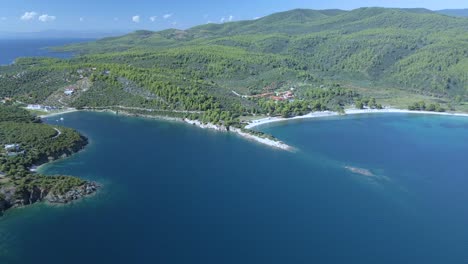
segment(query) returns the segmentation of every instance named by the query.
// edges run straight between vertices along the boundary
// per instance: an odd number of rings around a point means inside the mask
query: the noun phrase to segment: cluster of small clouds
[[[40,14],[34,11],[26,12],[20,17],[21,20],[26,21],[31,21],[36,19],[41,22],[51,22],[56,20],[56,16],[51,15],[47,14]],[[232,15],[227,16],[222,16],[219,23],[232,22],[236,18]],[[131,17],[131,21],[135,23],[139,23],[142,21],[142,17],[139,15],[135,15]],[[167,20],[172,17],[173,17],[173,13],[167,13],[161,16],[162,20]],[[150,16],[148,18],[150,22],[155,22],[158,20],[158,16]],[[6,21],[8,17],[0,17],[0,21]],[[81,22],[85,21],[85,18],[79,16],[79,21]],[[113,20],[118,22],[119,18],[115,17],[114,16]],[[206,20],[209,16],[205,13],[204,17]],[[172,25],[176,25],[178,22],[172,22]],[[261,17],[255,17],[252,19],[258,19]],[[207,23],[213,23],[210,19]]]
[[[33,11],[29,12],[25,12],[20,18],[21,20],[26,21],[34,20],[34,19],[38,18],[39,21],[44,22],[50,22],[56,20],[56,16],[54,16],[46,14],[39,15],[37,12]]]
[[[136,23],[139,23],[140,21],[140,16],[138,15],[136,15],[132,17],[132,21]]]
[[[31,12],[25,12],[20,18],[21,20],[26,21],[31,21],[36,19],[42,22],[49,22],[54,21],[56,20],[56,16],[54,16],[46,14],[40,14],[34,11],[29,11]],[[135,15],[131,17],[131,19],[134,23],[139,23],[142,21],[142,17],[139,15]],[[172,17],[174,15],[171,13],[167,13],[162,16],[163,19],[166,20]],[[156,21],[158,17],[156,16],[152,16],[148,19],[152,22],[156,22]],[[0,17],[0,21],[4,21],[8,19],[5,17]],[[83,17],[80,17],[78,21],[82,22],[85,20]],[[116,17],[112,20],[117,21],[120,19]],[[175,21],[171,23],[174,25]]]
[[[221,23],[230,22],[232,22],[234,20],[234,16],[232,15],[228,16],[226,19],[226,17],[222,17],[220,20]]]
[[[48,22],[53,21],[57,18],[55,16],[51,16],[47,14],[44,14],[38,17],[39,21],[44,22]]]
[[[35,12],[25,12],[25,14],[20,17],[20,19],[26,21],[34,19],[38,14]]]
[[[142,19],[143,18],[139,15],[135,15],[131,18],[134,23],[139,23]],[[174,15],[171,13],[167,13],[162,16],[163,19],[166,20],[172,17]],[[158,17],[159,16],[150,16],[149,19],[152,22],[156,22]],[[114,20],[119,20],[115,18]]]

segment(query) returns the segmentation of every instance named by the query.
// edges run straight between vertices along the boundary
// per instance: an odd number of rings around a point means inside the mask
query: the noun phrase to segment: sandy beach
[[[47,114],[43,115],[39,115],[39,118],[46,118],[54,116],[56,116],[69,113],[80,111],[80,110],[73,108],[69,108],[61,110],[60,111]]]
[[[298,116],[290,118],[275,117],[271,117],[254,120],[244,127],[247,129],[251,129],[258,126],[270,123],[278,122],[282,122],[292,120],[300,119],[317,118],[333,116],[346,115],[366,114],[383,113],[397,113],[420,114],[438,115],[453,116],[459,116],[468,117],[468,113],[458,113],[442,112],[420,111],[414,111],[402,109],[392,108],[386,108],[382,109],[346,109],[345,114],[341,114],[337,112],[329,111],[313,112],[302,116]]]

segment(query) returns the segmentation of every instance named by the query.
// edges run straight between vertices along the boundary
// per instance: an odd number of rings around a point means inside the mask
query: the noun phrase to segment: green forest
[[[176,114],[209,122],[235,125],[242,122],[244,116],[293,116],[321,110],[343,111],[346,106],[381,108],[387,105],[412,109],[417,102],[428,101],[428,109],[468,111],[468,19],[463,17],[450,17],[424,9],[361,8],[350,11],[298,9],[274,14],[255,20],[203,25],[184,30],[169,29],[157,32],[140,30],[127,35],[54,48],[59,51],[72,51],[80,54],[69,60],[41,58],[19,58],[14,65],[0,67],[0,97],[12,98],[24,103],[38,103],[64,107],[110,109],[114,107],[126,107],[126,112],[140,112],[144,109],[157,113]],[[81,87],[69,98],[59,99],[67,87]],[[289,90],[292,95],[284,97]]]

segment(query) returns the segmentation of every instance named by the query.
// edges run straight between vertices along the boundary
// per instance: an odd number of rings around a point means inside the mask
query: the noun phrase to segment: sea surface
[[[46,48],[57,46],[62,46],[68,44],[90,41],[90,39],[13,39],[15,40],[0,39],[0,65],[5,65],[12,64],[17,58],[22,57],[47,57],[62,58],[64,59],[72,57],[74,54],[71,52],[54,52]]]
[[[302,120],[266,125],[257,129],[270,133],[297,148],[296,152],[276,150],[231,134],[205,130],[181,123],[118,116],[106,113],[78,112],[66,115],[48,118],[46,122],[76,128],[91,140],[85,150],[67,159],[52,163],[42,168],[42,173],[74,175],[101,183],[103,187],[96,195],[68,205],[54,206],[43,204],[8,211],[0,220],[0,263],[46,263],[50,264],[77,263],[319,263],[466,263],[468,257],[468,118],[457,117],[401,114],[375,114]],[[345,166],[370,170],[375,176],[368,176],[352,173]]]

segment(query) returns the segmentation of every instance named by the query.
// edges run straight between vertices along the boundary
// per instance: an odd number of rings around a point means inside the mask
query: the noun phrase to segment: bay
[[[40,204],[10,211],[0,219],[0,263],[31,263],[45,260],[49,263],[373,263],[459,263],[467,259],[468,227],[467,191],[468,119],[457,117],[399,114],[380,114],[324,118],[266,125],[257,129],[272,134],[296,148],[296,152],[279,151],[230,134],[204,130],[181,123],[125,117],[105,113],[77,112],[57,117],[48,118],[46,122],[76,128],[91,140],[85,150],[67,159],[52,163],[42,168],[42,173],[74,175],[103,183],[103,189],[95,196],[64,206]],[[369,170],[374,176],[366,176],[349,171],[345,166]]]

